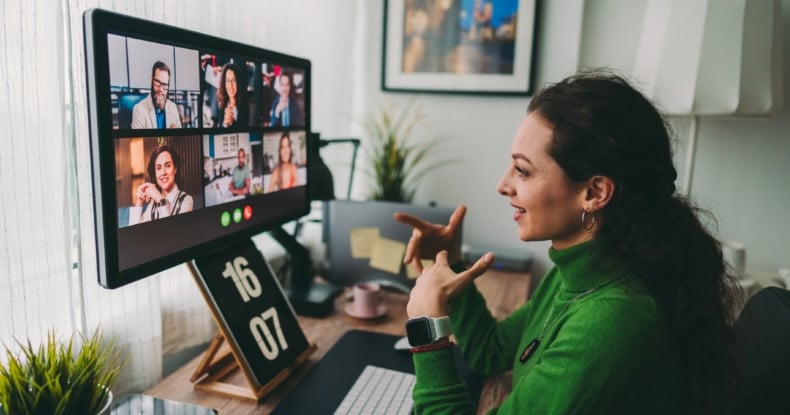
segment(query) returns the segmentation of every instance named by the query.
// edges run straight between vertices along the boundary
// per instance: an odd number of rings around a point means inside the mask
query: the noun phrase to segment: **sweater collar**
[[[578,292],[601,286],[620,277],[621,273],[615,271],[616,267],[611,267],[607,261],[602,260],[607,257],[602,254],[594,240],[590,240],[565,249],[557,250],[550,246],[548,254],[556,266],[559,275],[568,292]]]

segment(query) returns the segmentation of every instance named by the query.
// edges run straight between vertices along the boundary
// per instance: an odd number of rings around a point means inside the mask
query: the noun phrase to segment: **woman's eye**
[[[514,170],[517,172],[520,177],[524,177],[528,176],[528,172],[525,170],[517,166],[514,166]]]

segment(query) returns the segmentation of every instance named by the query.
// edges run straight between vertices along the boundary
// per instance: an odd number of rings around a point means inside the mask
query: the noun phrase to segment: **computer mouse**
[[[411,346],[409,342],[407,337],[402,337],[395,342],[394,346],[395,350],[402,350],[407,351],[411,349]]]

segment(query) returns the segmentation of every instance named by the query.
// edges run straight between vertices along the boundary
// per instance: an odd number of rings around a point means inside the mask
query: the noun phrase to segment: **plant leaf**
[[[436,148],[438,144],[437,139],[413,143],[411,139],[416,127],[425,123],[427,117],[421,106],[412,98],[401,109],[394,106],[380,106],[368,113],[362,120],[372,145],[363,152],[370,162],[368,167],[363,166],[359,170],[372,178],[374,182],[371,194],[372,199],[407,202],[412,200],[417,188],[417,180],[431,169],[450,164],[451,160],[440,160],[425,166],[426,159]]]

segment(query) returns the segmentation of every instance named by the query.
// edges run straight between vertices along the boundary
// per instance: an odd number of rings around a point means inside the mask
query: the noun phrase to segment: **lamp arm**
[[[350,200],[352,186],[355,169],[356,160],[357,156],[357,153],[360,143],[357,139],[354,143],[350,174],[349,179],[347,190],[347,195],[345,199]]]

